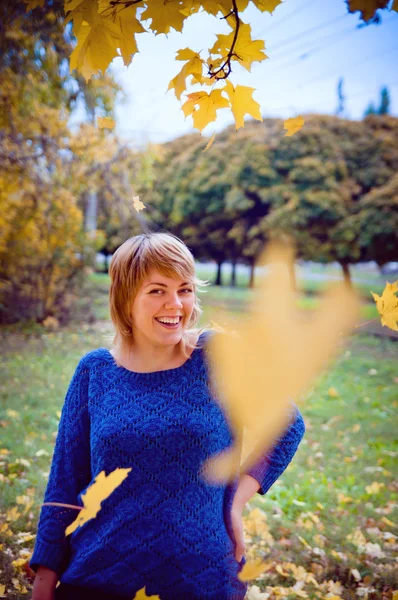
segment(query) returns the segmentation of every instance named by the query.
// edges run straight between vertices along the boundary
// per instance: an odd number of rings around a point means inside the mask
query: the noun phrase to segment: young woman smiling
[[[202,313],[198,293],[200,287],[208,284],[196,277],[194,258],[185,244],[175,236],[165,233],[145,233],[129,239],[118,248],[111,261],[110,314],[116,330],[111,349],[101,347],[87,353],[80,359],[68,388],[62,412],[44,501],[83,506],[81,497],[102,470],[107,475],[117,468],[131,468],[128,476],[102,503],[98,515],[65,537],[65,529],[76,517],[76,509],[56,506],[42,506],[36,542],[29,566],[36,571],[32,600],[130,600],[144,587],[147,596],[157,595],[163,600],[243,600],[248,586],[237,577],[245,562],[242,514],[246,502],[256,493],[265,494],[290,463],[305,432],[304,422],[298,408],[292,403],[292,419],[284,435],[259,462],[228,484],[209,485],[201,475],[201,466],[211,456],[220,453],[234,443],[234,435],[210,377],[206,341],[216,332],[195,327]]]

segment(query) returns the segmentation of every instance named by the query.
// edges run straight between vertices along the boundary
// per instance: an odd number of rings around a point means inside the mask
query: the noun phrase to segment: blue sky
[[[398,13],[386,10],[379,11],[382,23],[358,28],[363,22],[359,19],[359,13],[349,14],[344,0],[285,0],[272,14],[259,12],[251,2],[241,19],[251,25],[254,39],[265,39],[265,53],[270,57],[261,63],[253,63],[251,74],[235,62],[231,78],[231,82],[257,88],[252,97],[260,104],[262,116],[287,118],[311,112],[334,114],[337,106],[337,85],[340,77],[344,77],[345,118],[361,119],[370,100],[378,106],[381,86],[389,86],[391,98],[390,113],[398,117]],[[124,66],[121,59],[114,59],[111,70],[126,93],[126,101],[116,107],[116,131],[124,140],[129,140],[138,146],[151,142],[160,143],[194,131],[191,117],[185,118],[173,90],[167,91],[169,82],[184,64],[174,60],[176,50],[189,46],[207,59],[207,51],[214,43],[216,33],[229,33],[230,29],[224,21],[201,13],[187,19],[182,33],[172,31],[169,35],[139,34],[137,38],[139,53],[135,55],[129,68]],[[229,109],[218,110],[217,121],[208,125],[202,132],[206,137],[234,122]],[[199,85],[187,91],[200,90]]]

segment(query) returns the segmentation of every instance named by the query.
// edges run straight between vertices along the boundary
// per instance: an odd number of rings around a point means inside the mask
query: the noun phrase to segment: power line
[[[313,49],[297,58],[296,60],[288,61],[281,65],[277,65],[278,69],[282,68],[288,68],[297,64],[300,60],[304,60],[316,51],[320,52],[334,43],[338,42],[341,38],[337,39],[339,40],[331,41],[330,43],[322,45],[319,50]],[[386,27],[389,23],[397,20],[395,17],[390,18],[385,25]],[[326,77],[320,76],[320,77],[310,81],[311,82],[321,80]],[[354,31],[347,32],[341,37],[345,37]],[[370,55],[369,59],[373,60],[373,56],[378,56],[377,54],[375,55]],[[284,92],[290,88],[285,88],[281,91]],[[356,66],[355,62],[352,66]],[[329,73],[326,78],[330,76]]]
[[[287,23],[286,22],[286,21],[303,10],[308,6],[318,1],[319,0],[308,0],[305,4],[293,11],[285,17],[280,19],[275,25],[271,25],[264,28],[259,33],[255,34],[255,37],[260,36],[271,27],[272,27],[272,31],[276,31],[275,30],[279,25]]]
[[[304,31],[294,36],[280,41],[271,48],[274,50],[278,48],[278,47],[287,45],[296,40],[305,37],[310,33],[314,31],[318,31],[335,23],[343,19],[346,19],[346,15],[344,14],[331,21],[327,21],[321,24]]]
[[[299,46],[277,56],[273,60],[271,56],[272,63],[284,57],[283,56],[295,54],[302,49],[306,48],[313,43],[326,40],[330,38],[339,38],[335,41],[340,41],[340,40],[356,30],[350,27],[336,32],[334,32],[326,36],[312,40],[307,43],[299,45]],[[331,40],[330,44],[322,44],[312,48],[303,54],[299,56],[296,55],[297,60],[301,60],[308,57],[308,55],[320,49],[321,50],[331,44],[335,42]],[[282,66],[287,65],[291,62],[291,58],[278,66],[278,68]]]

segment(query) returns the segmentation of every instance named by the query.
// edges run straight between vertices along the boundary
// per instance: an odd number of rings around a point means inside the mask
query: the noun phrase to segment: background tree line
[[[95,78],[88,83],[69,74],[68,55],[75,42],[64,24],[61,1],[56,0],[27,14],[25,3],[1,4],[0,63],[0,324],[31,320],[39,322],[54,316],[62,323],[68,322],[75,298],[80,295],[87,267],[95,268],[95,255],[99,250],[109,257],[126,238],[146,230],[166,230],[183,238],[199,260],[215,260],[218,266],[216,284],[221,285],[222,265],[227,261],[233,264],[232,286],[238,262],[251,266],[250,286],[254,286],[254,266],[265,242],[274,237],[295,241],[298,258],[324,263],[338,260],[348,281],[350,264],[374,259],[379,266],[397,259],[398,191],[398,119],[388,115],[370,115],[360,122],[324,115],[306,115],[305,127],[292,137],[284,137],[282,119],[265,119],[263,123],[247,122],[244,129],[228,128],[218,135],[215,143],[204,153],[204,139],[198,134],[184,136],[168,143],[137,153],[111,133],[106,134],[95,126],[96,115],[113,116],[115,102],[120,90],[110,76]],[[79,103],[85,107],[86,122],[72,131],[68,121]],[[136,211],[132,197],[139,195],[146,210]]]

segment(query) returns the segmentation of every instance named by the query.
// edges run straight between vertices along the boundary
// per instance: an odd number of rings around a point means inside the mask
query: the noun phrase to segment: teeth
[[[176,318],[178,319],[156,319],[159,321],[165,323],[173,324],[177,324],[180,320],[180,318]]]

